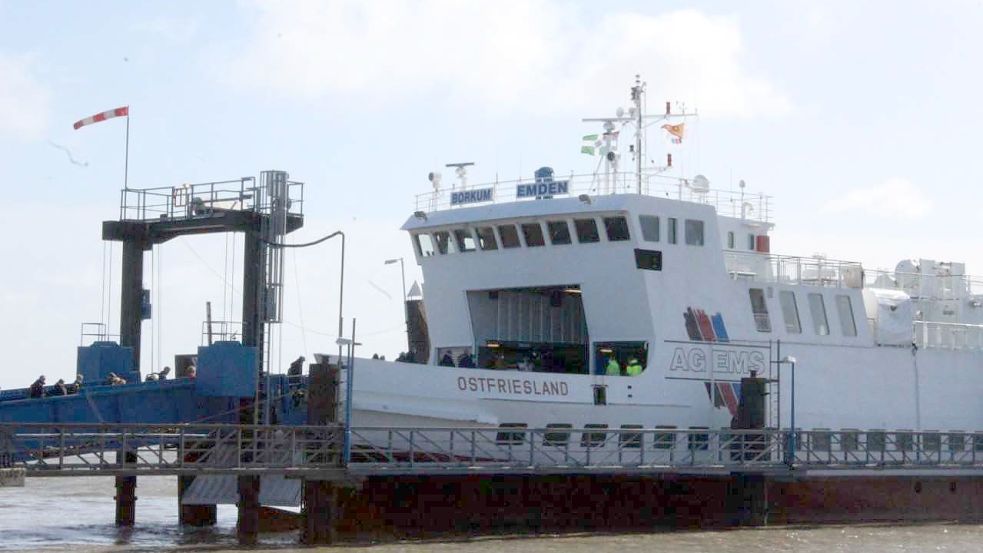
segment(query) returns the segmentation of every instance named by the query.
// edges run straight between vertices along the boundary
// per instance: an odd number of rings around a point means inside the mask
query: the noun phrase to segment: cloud
[[[521,2],[461,2],[445,0],[359,2],[346,0],[323,2],[313,0],[288,3],[261,1],[255,3],[254,33],[243,48],[234,48],[215,65],[226,68],[221,77],[231,85],[240,86],[244,79],[265,76],[258,82],[276,94],[313,101],[339,95],[385,102],[392,98],[416,94],[448,100],[463,106],[508,110],[580,112],[586,107],[609,103],[638,72],[649,81],[651,93],[686,101],[708,115],[747,116],[788,111],[790,103],[769,81],[750,75],[742,64],[742,33],[735,18],[709,16],[691,9],[652,15],[610,10],[601,17],[586,18],[557,0],[532,0]]]
[[[28,56],[16,56],[0,52],[0,127],[0,136],[6,135],[25,140],[39,139],[47,127],[50,109],[50,92],[34,77],[34,60]]]
[[[133,32],[140,34],[152,34],[176,43],[188,43],[198,35],[200,23],[197,19],[159,16],[153,18],[134,22],[129,29]]]
[[[880,184],[865,188],[855,188],[842,197],[825,204],[825,211],[831,213],[840,213],[857,212],[876,215],[887,218],[895,218],[912,220],[922,218],[932,210],[932,202],[923,192],[906,179],[898,177],[892,177]]]

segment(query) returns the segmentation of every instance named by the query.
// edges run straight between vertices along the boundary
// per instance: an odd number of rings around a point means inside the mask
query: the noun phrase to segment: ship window
[[[485,251],[498,249],[494,234],[494,231],[492,227],[478,227],[477,229],[478,243],[481,250]]]
[[[639,222],[642,232],[643,240],[654,242],[659,242],[660,238],[660,224],[659,217],[647,215],[639,215]]]
[[[759,332],[771,332],[770,320],[764,295],[763,290],[758,288],[750,288],[749,293],[750,301],[755,322],[756,328]]]
[[[690,450],[707,450],[709,447],[709,432],[693,432],[697,430],[708,430],[708,427],[689,427],[690,431],[688,434],[688,445]]]
[[[499,235],[502,242],[503,248],[513,248],[520,247],[520,243],[517,231],[515,225],[508,224],[510,225],[502,225],[498,226]]]
[[[527,247],[537,247],[545,245],[544,237],[540,223],[527,223],[521,225],[523,234]]]
[[[617,376],[623,375],[636,376],[646,369],[648,354],[648,343],[643,341],[626,341],[622,342],[598,342],[594,344],[595,350],[595,374]]]
[[[661,251],[651,250],[636,249],[635,250],[636,267],[640,269],[662,271],[662,256]]]
[[[965,450],[965,434],[959,433],[949,433],[947,436],[948,447],[949,451],[956,452],[961,452]]]
[[[790,334],[801,334],[801,323],[794,293],[791,291],[784,290],[779,292],[779,296],[786,332]]]
[[[566,221],[551,221],[546,223],[550,237],[551,244],[556,245],[562,245],[571,244],[571,237],[569,227]]]
[[[673,244],[677,243],[677,218],[668,218],[667,223],[667,239],[668,243]]]
[[[629,240],[629,232],[627,222],[625,217],[605,217],[603,220],[608,240],[611,241],[622,241]]]
[[[568,445],[572,425],[568,423],[551,423],[546,425],[547,430],[544,434],[543,439],[543,446],[558,446],[562,447]]]
[[[672,431],[660,432],[653,433],[653,448],[658,449],[672,449],[674,445],[676,433],[674,431],[677,426],[656,425],[655,429],[661,429],[670,430]]]
[[[433,234],[437,249],[440,254],[447,254],[449,250],[449,233],[446,231],[439,231]]]
[[[502,445],[519,445],[524,444],[527,425],[526,423],[503,423],[498,426],[500,430],[497,434],[496,439],[497,444]],[[512,431],[506,429],[517,429]]]
[[[637,424],[623,424],[621,426],[621,430],[619,437],[619,445],[623,448],[641,448],[642,444],[642,432],[630,432],[625,430],[639,430],[643,428],[643,425]]]
[[[687,245],[704,246],[704,222],[700,220],[685,219],[684,223],[685,241]]]
[[[469,229],[457,229],[453,231],[459,252],[468,252],[475,251],[475,243],[474,238]]]
[[[599,234],[595,219],[575,219],[574,224],[579,243],[595,243],[599,241]]]
[[[921,434],[921,442],[922,450],[926,452],[937,452],[941,450],[941,434],[931,431]]]
[[[433,241],[430,235],[424,233],[414,235],[416,245],[418,254],[423,257],[426,257],[434,255],[434,248]]]
[[[600,429],[603,431],[595,432],[582,432],[581,447],[598,447],[603,446],[606,440],[606,433],[602,430],[608,428],[608,424],[585,424],[584,429]]]
[[[857,451],[859,446],[859,431],[854,429],[850,429],[848,430],[843,430],[840,435],[840,442],[841,450],[845,452],[850,452]]]
[[[735,235],[733,231],[729,231],[727,235],[727,246],[730,250],[735,248]]]
[[[983,452],[983,434],[975,433],[972,438],[973,446],[973,451],[978,452]]]
[[[748,234],[747,237],[747,249],[753,251],[755,250],[755,238],[754,234]]]
[[[881,430],[873,430],[866,433],[866,446],[869,451],[874,452],[882,452],[885,450],[886,438],[886,433]]]
[[[913,447],[913,435],[911,431],[900,431],[895,433],[895,450],[898,451],[905,452],[912,451]]]
[[[846,295],[836,295],[836,302],[838,314],[844,336],[857,336],[857,330],[852,309],[852,305],[850,297]]]
[[[809,293],[808,299],[814,330],[817,335],[829,335],[830,333],[823,297],[820,293]]]

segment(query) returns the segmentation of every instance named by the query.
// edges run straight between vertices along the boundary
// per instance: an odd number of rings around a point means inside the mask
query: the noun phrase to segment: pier
[[[263,485],[274,475],[295,486],[302,496],[301,539],[304,543],[332,543],[339,527],[396,526],[405,531],[427,514],[445,518],[430,524],[450,529],[495,527],[495,516],[507,521],[517,506],[525,514],[516,526],[561,530],[575,524],[604,529],[605,521],[545,520],[561,511],[577,512],[584,495],[607,489],[601,503],[616,499],[629,514],[644,504],[642,524],[683,522],[694,516],[703,524],[755,524],[795,520],[795,490],[821,483],[827,488],[880,485],[907,481],[914,498],[937,486],[942,494],[975,502],[983,471],[983,434],[924,432],[799,431],[794,452],[789,450],[790,432],[774,430],[555,429],[351,427],[351,462],[343,464],[345,427],[340,424],[280,426],[224,424],[86,424],[0,423],[0,464],[29,478],[111,476],[134,485],[115,499],[124,517],[135,517],[136,481],[140,476],[173,475],[182,478],[234,478],[241,542],[256,543]],[[194,522],[194,505],[179,505],[184,523]],[[514,497],[503,506],[499,488],[505,486]],[[206,510],[198,524],[215,523]],[[650,502],[663,503],[663,510],[652,511]],[[462,512],[447,505],[468,505]],[[704,505],[689,505],[698,496]]]

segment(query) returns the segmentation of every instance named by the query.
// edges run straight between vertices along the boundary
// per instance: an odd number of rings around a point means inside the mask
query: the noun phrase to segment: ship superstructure
[[[634,107],[602,121],[604,130],[594,143],[602,157],[597,170],[587,175],[560,175],[546,166],[524,181],[467,184],[465,164],[454,164],[459,180],[445,190],[439,175],[431,174],[434,191],[418,196],[415,212],[405,223],[423,274],[429,346],[415,364],[357,360],[354,405],[358,424],[490,425],[569,428],[727,428],[736,413],[742,378],[755,374],[770,379],[769,426],[787,428],[791,424],[793,395],[797,428],[969,431],[983,429],[983,412],[977,397],[983,389],[983,295],[962,264],[928,260],[902,261],[893,272],[866,270],[859,262],[772,254],[773,211],[770,197],[749,192],[742,181],[738,190],[713,190],[705,177],[668,178],[663,167],[644,167],[642,133],[651,120],[642,113],[644,85],[637,81],[630,94]],[[617,137],[635,129],[629,151],[634,171],[621,172]],[[671,132],[677,130],[670,105],[655,121]],[[788,376],[797,369],[795,388]]]

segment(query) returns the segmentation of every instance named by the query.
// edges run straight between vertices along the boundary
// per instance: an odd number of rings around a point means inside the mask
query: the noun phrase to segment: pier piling
[[[239,499],[237,504],[238,508],[237,536],[240,545],[256,545],[258,538],[260,502],[259,503],[260,477],[254,475],[238,476],[238,485]]]

